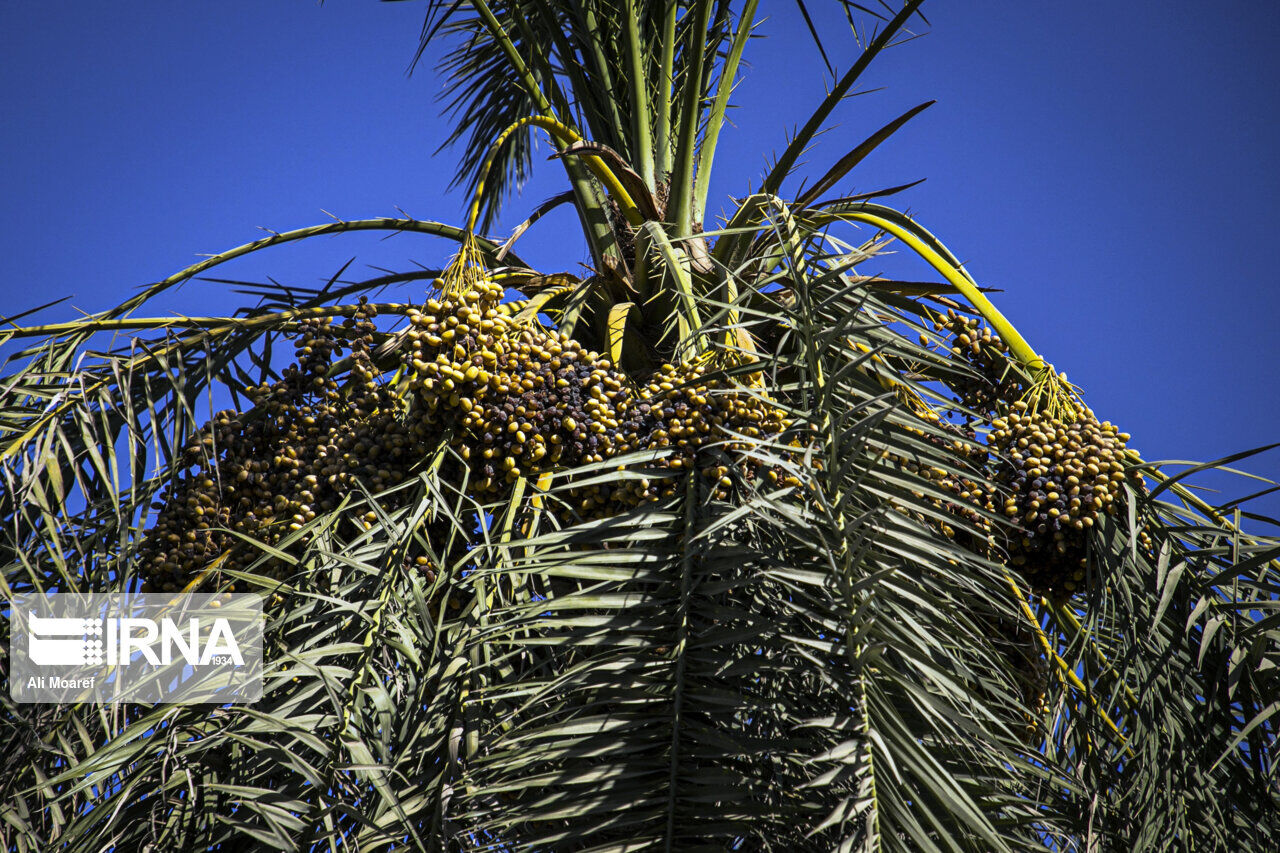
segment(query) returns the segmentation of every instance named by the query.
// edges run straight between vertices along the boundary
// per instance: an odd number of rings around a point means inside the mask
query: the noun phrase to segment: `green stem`
[[[630,68],[630,77],[632,108],[633,160],[638,167],[640,175],[650,189],[656,188],[654,172],[653,141],[650,120],[651,105],[648,93],[647,76],[644,72],[644,58],[640,43],[639,24],[636,0],[625,0],[623,12],[626,31],[625,45]]]
[[[676,25],[678,10],[677,0],[667,0],[660,57],[658,83],[661,88],[658,100],[659,112],[657,118],[658,178],[665,179],[669,175],[672,165],[671,123]]]
[[[678,148],[671,178],[668,207],[674,202],[674,213],[666,217],[678,238],[692,233],[692,213],[694,173],[694,161],[697,144],[697,132],[702,100],[702,82],[706,51],[705,38],[712,0],[699,0],[692,12],[693,24],[687,31],[686,56],[692,61],[687,61],[684,70],[684,83],[681,89],[681,119],[677,144]]]
[[[618,104],[619,100],[613,94],[616,90],[616,85],[608,62],[604,55],[602,47],[605,36],[602,32],[593,7],[589,5],[585,7],[585,20],[587,31],[597,37],[589,40],[590,57],[595,67],[600,82],[597,91],[607,93],[597,101],[603,101],[610,114],[609,128],[621,129],[623,124]]]
[[[693,195],[692,212],[699,222],[704,222],[706,217],[706,202],[709,191],[709,183],[720,130],[722,126],[742,54],[751,32],[758,0],[748,0],[740,15],[736,32],[729,52],[721,68],[716,95],[707,117],[707,124],[700,150]]]

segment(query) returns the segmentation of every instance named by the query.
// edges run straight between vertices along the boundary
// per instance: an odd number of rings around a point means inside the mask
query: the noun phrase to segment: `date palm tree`
[[[706,215],[717,144],[759,13],[756,0],[431,1],[421,40],[452,85],[453,142],[463,151],[456,180],[473,198],[464,224],[402,219],[340,221],[274,235],[215,256],[152,285],[114,309],[59,325],[25,326],[9,317],[0,342],[13,347],[0,388],[0,553],[5,591],[257,591],[266,603],[264,698],[251,705],[5,705],[0,833],[11,850],[1265,850],[1280,847],[1275,751],[1279,650],[1274,616],[1280,540],[1239,504],[1212,507],[1185,484],[1189,471],[1146,462],[1019,333],[940,240],[883,201],[906,187],[844,197],[838,189],[859,162],[928,104],[914,107],[840,156],[816,181],[798,184],[797,165],[873,59],[921,24],[918,0],[880,14],[843,2],[860,49],[761,178],[715,222]],[[259,302],[222,317],[145,317],[155,297],[228,261],[291,241],[354,231],[412,232],[457,244],[438,268],[303,289],[250,285]],[[555,205],[574,208],[591,258],[589,275],[532,269],[517,255],[516,240]],[[547,134],[567,186],[507,235],[489,235],[509,190],[531,170],[536,135]],[[891,240],[919,257],[929,281],[892,281],[857,271]]]

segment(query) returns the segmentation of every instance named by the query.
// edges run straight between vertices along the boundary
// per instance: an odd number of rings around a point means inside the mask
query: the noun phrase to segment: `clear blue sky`
[[[1134,445],[1148,458],[1208,459],[1280,439],[1280,278],[1272,256],[1280,229],[1280,172],[1273,162],[1280,143],[1280,17],[1266,5],[1234,0],[1218,3],[972,2],[925,3],[929,34],[882,57],[864,80],[869,93],[846,104],[809,164],[819,172],[882,123],[923,100],[939,101],[855,171],[847,188],[863,190],[927,177],[926,183],[896,199],[953,248],[982,283],[1006,289],[997,302],[1036,347],[1084,388],[1093,408],[1134,434]],[[99,310],[196,259],[261,236],[254,226],[283,230],[325,221],[321,207],[347,219],[394,214],[397,204],[416,217],[460,221],[465,199],[444,194],[454,155],[430,156],[446,132],[435,99],[442,89],[428,65],[406,78],[424,8],[420,3],[335,2],[78,3],[0,3],[0,187],[0,315],[64,295],[83,310]],[[716,165],[713,198],[744,194],[790,125],[803,120],[822,94],[822,69],[790,2],[775,2],[758,42]],[[229,276],[313,285],[355,254],[358,268],[439,265],[448,247],[422,238],[333,237],[261,254],[223,269]],[[569,214],[550,217],[523,239],[521,252],[546,270],[575,269],[585,256]],[[165,307],[191,314],[229,312],[238,298],[221,285],[193,283]],[[547,162],[509,210],[507,226],[562,186],[559,166]],[[846,66],[853,52],[834,25],[828,40],[838,66]],[[1251,469],[1280,479],[1280,452],[1246,463]],[[925,277],[925,269],[886,260],[885,271]],[[59,320],[71,312],[66,303],[44,317]]]

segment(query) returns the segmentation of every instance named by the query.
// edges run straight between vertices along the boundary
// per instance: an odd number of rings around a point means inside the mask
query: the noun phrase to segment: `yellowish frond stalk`
[[[1095,711],[1118,738],[1126,753],[1131,758],[1136,757],[1126,738],[1119,728],[1100,705],[1097,699],[1082,681],[1073,669],[1057,654],[1016,581],[1006,572],[1005,577],[1010,589],[1018,602],[1024,616],[1034,632],[1046,656],[1053,664],[1066,683],[1089,701]]]
[[[521,118],[501,133],[491,146],[480,169],[467,220],[467,230],[474,233],[478,219],[483,191],[495,161],[502,148],[513,134],[528,126],[535,126],[544,130],[566,145],[584,141],[582,136],[569,126],[551,117],[538,115]],[[601,181],[609,195],[616,201],[623,214],[632,226],[639,226],[644,220],[634,201],[613,172],[599,156],[587,154],[582,158],[594,176]]]
[[[840,219],[863,221],[889,233],[909,247],[941,274],[962,295],[978,310],[1005,342],[1009,349],[1022,364],[1035,371],[1043,370],[1048,366],[1046,361],[1037,353],[995,306],[967,276],[916,235],[897,224],[875,214],[859,211],[852,211],[829,215],[832,220]]]

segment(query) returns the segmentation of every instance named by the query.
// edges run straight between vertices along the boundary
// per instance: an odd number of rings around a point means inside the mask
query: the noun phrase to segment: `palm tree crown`
[[[1272,617],[1280,542],[1236,507],[1215,507],[1135,451],[1023,337],[939,238],[881,201],[906,187],[842,198],[838,188],[858,162],[929,104],[918,105],[856,145],[810,185],[793,186],[798,161],[875,57],[922,21],[917,0],[882,15],[844,3],[862,47],[760,180],[716,223],[706,213],[718,139],[757,19],[757,3],[701,0],[431,0],[420,43],[450,81],[457,180],[473,200],[461,226],[406,218],[344,221],[272,235],[182,270],[115,308],[71,323],[0,330],[0,344],[23,340],[0,386],[0,546],[6,590],[254,591],[267,601],[265,696],[252,706],[4,706],[11,756],[1,777],[0,829],[14,850],[238,849],[1265,850],[1280,845],[1274,755],[1278,649]],[[153,297],[232,258],[319,235],[361,230],[431,234],[458,247],[438,268],[306,291],[261,286],[262,303],[227,317],[140,317]],[[517,238],[557,204],[575,207],[592,260],[588,275],[531,269],[518,255]],[[511,188],[529,172],[536,133],[549,135],[568,185],[507,236],[487,234]],[[920,257],[940,282],[894,282],[857,271],[892,239]],[[429,293],[399,302],[379,295],[405,283]],[[102,332],[126,332],[126,344],[99,348]]]

